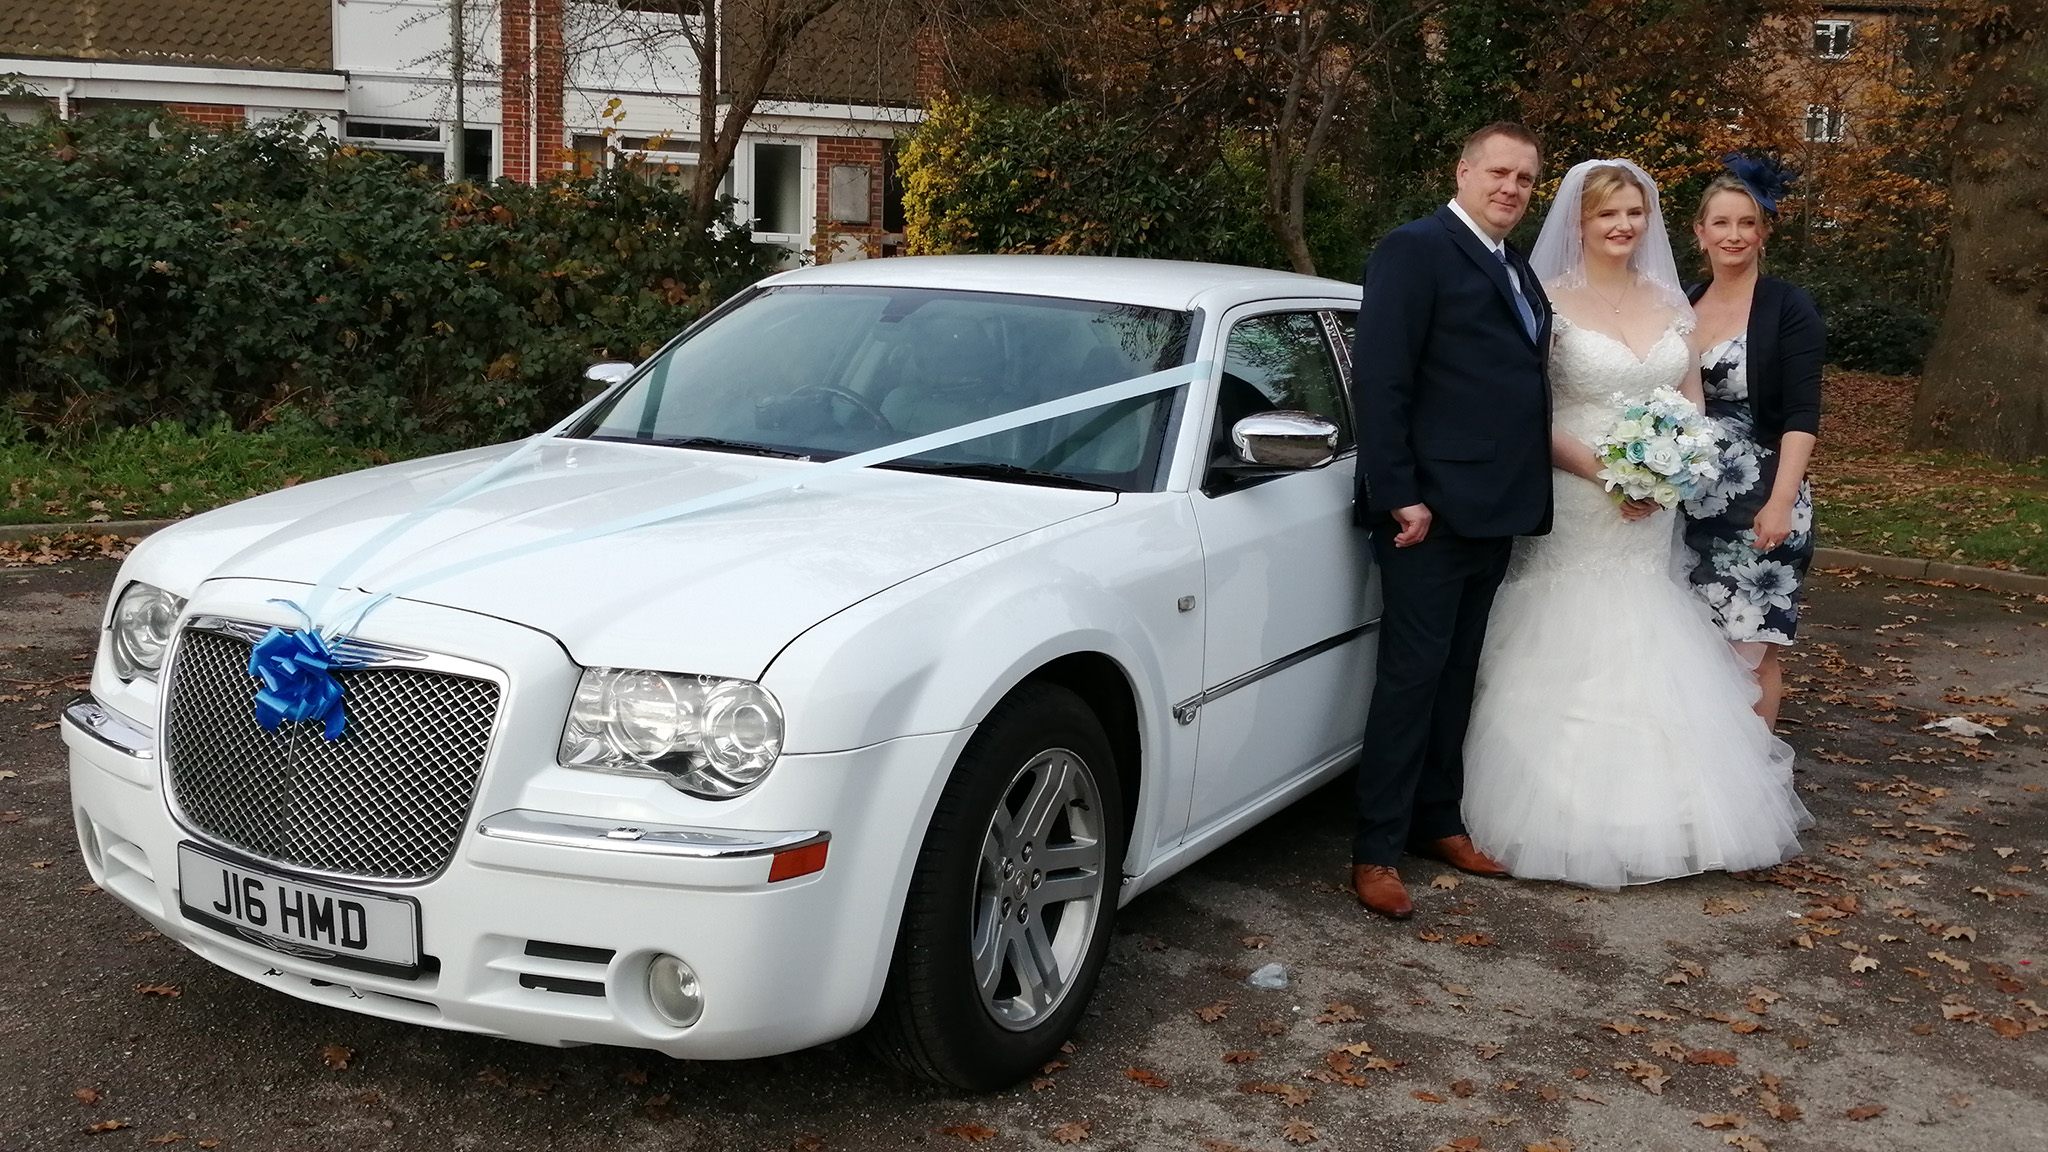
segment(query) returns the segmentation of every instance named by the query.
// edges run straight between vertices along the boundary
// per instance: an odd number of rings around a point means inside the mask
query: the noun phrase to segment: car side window
[[[1304,311],[1270,314],[1248,318],[1233,325],[1227,340],[1212,440],[1212,459],[1232,457],[1231,428],[1240,419],[1261,412],[1279,409],[1309,411],[1339,425],[1339,452],[1351,448],[1353,437],[1342,382],[1317,312]]]

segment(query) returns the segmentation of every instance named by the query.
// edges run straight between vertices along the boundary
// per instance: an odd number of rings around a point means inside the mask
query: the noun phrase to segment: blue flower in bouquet
[[[1668,509],[1694,497],[1721,475],[1714,427],[1681,393],[1667,387],[1657,389],[1646,402],[1633,405],[1617,394],[1618,418],[1592,447],[1603,466],[1597,475],[1607,489],[1619,499],[1651,500]]]

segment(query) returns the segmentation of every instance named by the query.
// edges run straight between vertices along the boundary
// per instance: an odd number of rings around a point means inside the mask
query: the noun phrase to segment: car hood
[[[481,613],[534,627],[557,638],[578,662],[758,679],[783,645],[817,622],[901,581],[994,544],[1115,503],[1114,493],[870,469],[817,479],[809,462],[630,444],[561,440],[548,442],[481,492],[425,519],[379,549],[341,582],[374,593],[426,572],[472,562],[510,548],[537,546],[513,559],[474,566],[403,593],[405,599]],[[247,577],[315,585],[352,552],[406,515],[452,490],[514,450],[508,445],[379,468],[290,488],[205,514],[145,541],[136,558],[189,590],[204,578]],[[789,478],[791,488],[669,521],[560,546],[539,546],[567,533],[775,476]],[[359,634],[399,642],[379,633],[373,616]]]

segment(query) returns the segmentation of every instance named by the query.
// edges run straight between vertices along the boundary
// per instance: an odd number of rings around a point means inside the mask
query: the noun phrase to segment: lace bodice
[[[1552,470],[1553,488],[1556,500],[1553,530],[1549,535],[1518,540],[1508,580],[1669,579],[1678,571],[1680,543],[1674,514],[1666,510],[1641,521],[1623,521],[1614,502],[1599,485],[1562,470]],[[1621,403],[1644,399],[1659,386],[1679,387],[1690,366],[1691,355],[1686,337],[1694,324],[1689,312],[1674,315],[1663,333],[1640,358],[1623,341],[1556,316],[1550,364],[1554,424],[1589,444],[1612,427]]]
[[[1617,392],[1630,402],[1645,398],[1658,386],[1678,387],[1689,368],[1690,351],[1686,339],[1694,324],[1691,315],[1675,314],[1660,337],[1640,359],[1627,344],[1602,332],[1579,326],[1560,314],[1555,319],[1550,368],[1555,423],[1587,443],[1603,433],[1614,419]]]

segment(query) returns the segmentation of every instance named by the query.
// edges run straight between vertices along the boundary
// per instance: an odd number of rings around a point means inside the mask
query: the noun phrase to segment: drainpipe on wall
[[[528,124],[529,182],[539,185],[538,150],[539,117],[538,112],[538,30],[539,0],[528,0],[529,11],[526,74],[528,89],[527,112]]]
[[[71,118],[71,96],[77,85],[77,79],[67,79],[60,91],[58,98],[58,110],[60,120],[68,122]]]

